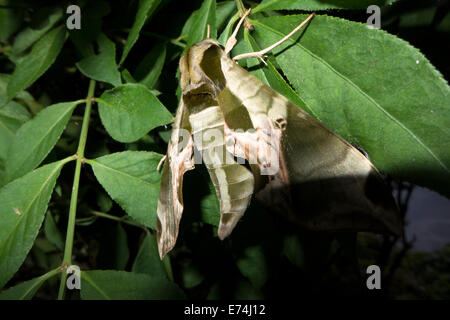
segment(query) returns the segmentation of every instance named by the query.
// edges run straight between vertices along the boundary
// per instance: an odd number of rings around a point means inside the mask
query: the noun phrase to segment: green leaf
[[[265,256],[263,250],[261,246],[253,246],[249,247],[246,247],[236,261],[237,266],[243,275],[247,277],[255,288],[261,288],[265,283],[269,275],[269,272]]]
[[[204,197],[202,198],[200,203],[201,211],[201,217],[202,221],[215,226],[218,226],[220,221],[220,205],[216,193],[214,186],[210,179],[207,181],[203,181],[208,184],[210,192]]]
[[[115,59],[115,44],[103,34],[100,34],[97,40],[99,50],[98,54],[87,57],[76,63],[77,68],[86,76],[95,80],[112,84],[114,86],[119,86],[121,83],[121,77]]]
[[[41,276],[21,283],[4,291],[0,292],[0,300],[28,300],[32,299],[37,291],[42,285],[46,281],[50,278],[58,274],[59,270],[60,269],[56,269],[45,274]]]
[[[237,12],[235,1],[224,1],[216,4],[216,29],[218,30],[222,29],[223,25],[228,22],[228,21],[230,17],[233,13]]]
[[[23,14],[21,10],[13,9],[12,7],[8,8],[0,8],[0,42],[4,42],[21,26],[22,18]],[[0,6],[4,7],[10,6],[13,1],[9,0],[0,0]]]
[[[147,55],[145,56],[136,69],[135,78],[142,84],[146,86],[150,89],[154,87],[161,73],[166,57],[166,45],[164,42],[153,47]]]
[[[163,300],[168,299],[172,300],[185,298],[183,292],[173,283],[162,277],[152,277],[148,275],[121,271],[101,270],[96,270],[92,271],[81,271],[82,282],[81,287],[81,298],[85,300],[120,300],[124,299],[129,300]]]
[[[296,235],[286,235],[284,239],[284,244],[283,253],[291,263],[298,267],[303,267],[305,264],[305,258],[303,248],[301,242]]]
[[[126,42],[124,48],[121,59],[119,64],[121,65],[124,61],[133,46],[137,40],[139,36],[140,31],[149,17],[151,17],[155,10],[158,6],[162,0],[140,0],[137,13],[135,18],[134,23],[130,31]]]
[[[449,196],[450,162],[450,88],[439,73],[420,52],[404,41],[383,31],[369,28],[362,24],[325,16],[316,16],[304,32],[297,35],[273,51],[276,61],[300,98],[306,103],[306,111],[310,110],[329,127],[352,143],[364,147],[374,164],[381,170],[401,180],[406,180],[435,190]],[[252,21],[255,27],[254,36],[261,47],[269,46],[287,34],[304,19],[306,15],[281,16]]]
[[[47,165],[35,170],[3,187],[0,192],[0,289],[9,280],[20,266],[31,248],[41,226],[56,180],[59,175],[61,169],[68,160],[61,160]]]
[[[191,16],[188,20],[183,30],[182,34],[187,36],[186,43],[187,41],[186,50],[193,44],[202,40],[206,38],[207,32],[207,25],[210,24],[210,38],[214,39],[217,37],[216,20],[216,0],[204,0],[199,10],[193,12]]]
[[[164,265],[159,256],[156,238],[154,235],[148,232],[141,245],[138,252],[133,264],[132,269],[132,273],[140,273],[147,274],[151,276],[160,277],[167,277]],[[164,259],[169,258],[165,257]]]
[[[382,6],[391,4],[396,0],[329,0],[325,1],[321,0],[301,0],[303,1],[295,0],[263,0],[257,7],[252,10],[252,13],[256,13],[261,11],[278,10],[305,10],[312,11],[316,10],[337,9],[365,9],[371,5],[375,5]]]
[[[56,59],[64,44],[66,31],[65,26],[59,26],[46,34],[38,41],[34,44],[30,53],[21,59],[17,64],[8,86],[7,90],[9,99],[12,99],[20,91],[28,87],[42,75],[53,63]]]
[[[104,17],[110,13],[111,9],[110,4],[104,0],[98,0],[94,1],[89,1],[82,7],[81,22],[81,29],[77,29],[69,30],[69,34],[71,40],[82,57],[88,57],[94,54],[94,43],[98,38],[101,32]]]
[[[95,176],[108,193],[111,198],[115,201],[135,220],[144,225],[154,229],[156,224],[156,215],[157,201],[159,194],[160,174],[156,168],[163,155],[151,152],[127,151],[126,152],[116,153],[98,158],[94,160],[87,161],[93,168]]]
[[[40,25],[36,28],[28,27],[24,29],[15,37],[14,42],[12,48],[12,55],[19,55],[22,53],[32,45],[51,29],[63,16],[63,12],[61,8],[51,7],[52,8],[46,7],[36,13],[33,19],[37,21],[40,24],[44,23],[44,25]]]
[[[170,123],[172,120],[172,114],[168,111],[148,88],[141,84],[126,84],[104,92],[99,100],[99,111],[101,120],[105,128],[114,139],[121,142],[134,142],[156,127]]]
[[[13,101],[0,108],[0,159],[6,159],[7,155],[8,148],[10,144],[13,139],[16,132],[24,123],[30,119],[30,116],[27,110],[21,105]]]
[[[52,149],[58,140],[71,116],[74,109],[79,102],[67,102],[53,105],[44,109],[33,119],[24,124],[17,132],[11,143],[7,156],[5,172],[7,182],[11,181],[21,176],[35,168],[41,163]]]
[[[50,211],[48,211],[45,219],[44,228],[45,235],[48,240],[55,245],[58,249],[63,250],[64,248],[64,241],[62,236]]]
[[[126,84],[127,83],[137,83],[137,82],[133,77],[130,72],[126,69],[123,69],[121,73],[122,77]]]

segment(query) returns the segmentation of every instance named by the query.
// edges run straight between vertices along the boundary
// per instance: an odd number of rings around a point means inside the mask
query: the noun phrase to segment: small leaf
[[[331,9],[365,9],[371,5],[375,5],[382,6],[391,4],[396,0],[332,0],[328,1],[318,0],[301,0],[303,1],[295,0],[264,0],[251,12],[256,13],[261,11],[278,10],[304,10],[313,11]]]
[[[220,206],[219,201],[216,194],[215,188],[210,179],[204,183],[208,183],[209,189],[209,193],[201,199],[200,205],[201,209],[201,217],[202,221],[215,226],[219,226],[220,216]]]
[[[55,245],[58,249],[63,250],[64,248],[64,241],[62,236],[50,211],[48,211],[45,219],[44,228],[45,235],[48,240]]]
[[[101,120],[105,128],[114,139],[121,142],[134,142],[156,127],[170,123],[172,120],[172,114],[168,111],[148,88],[141,84],[126,84],[104,92],[99,100],[99,111]]]
[[[0,223],[0,289],[9,280],[20,266],[31,248],[40,228],[57,178],[63,165],[68,161],[62,160],[47,165],[35,170],[3,187],[0,191],[0,212],[1,216]]]
[[[153,47],[147,55],[145,56],[136,69],[135,78],[142,84],[146,86],[150,89],[154,87],[161,73],[166,57],[166,45],[164,42]]]
[[[32,299],[37,291],[43,284],[46,281],[50,278],[58,274],[58,270],[53,270],[41,276],[21,283],[4,291],[0,292],[0,300],[28,300]]]
[[[46,34],[37,42],[33,46],[31,52],[20,60],[16,66],[16,67],[7,88],[8,98],[11,99],[20,91],[28,87],[42,75],[53,63],[56,59],[63,46],[65,39],[66,30],[64,26],[59,26]]]
[[[142,273],[157,277],[167,277],[164,265],[159,256],[157,244],[155,236],[148,232],[140,247],[132,267],[132,273]],[[165,259],[169,257],[165,257]]]
[[[44,26],[40,26],[37,28],[28,27],[24,29],[15,37],[14,42],[12,48],[12,55],[19,55],[22,53],[32,45],[51,29],[63,16],[63,12],[61,8],[51,7],[53,8],[45,7],[36,13],[33,18],[39,23],[42,21],[46,22]]]
[[[269,272],[265,256],[261,246],[252,246],[244,249],[242,254],[236,261],[237,266],[243,275],[247,277],[255,288],[262,288],[266,281],[269,275]]]
[[[159,194],[160,174],[156,169],[162,155],[151,152],[125,151],[127,152],[116,153],[98,158],[94,160],[87,161],[93,168],[95,176],[111,197],[115,201],[135,220],[144,225],[154,229],[156,222],[156,215],[157,201]]]
[[[97,40],[99,49],[99,53],[85,58],[77,63],[76,64],[77,68],[86,76],[95,80],[109,83],[115,86],[119,86],[121,83],[121,77],[115,59],[115,44],[103,34],[100,34]]]
[[[158,6],[162,0],[140,0],[137,13],[135,18],[134,23],[130,31],[126,42],[124,48],[121,59],[120,60],[120,66],[124,61],[133,46],[137,40],[139,36],[140,31],[149,17],[151,17]]]
[[[23,13],[22,10],[13,7],[11,4],[14,1],[8,0],[0,0],[0,42],[4,42],[20,27],[22,20]]]
[[[186,23],[187,27],[183,28],[183,35],[187,35],[187,41],[186,50],[193,44],[202,40],[206,38],[207,32],[207,25],[211,26],[210,27],[210,38],[214,39],[217,37],[216,20],[216,0],[204,0],[199,10],[193,12],[193,13]]]
[[[124,299],[131,300],[163,300],[167,299],[174,300],[185,299],[183,292],[173,283],[166,279],[161,277],[153,277],[145,274],[141,274],[122,271],[102,270],[95,270],[91,271],[81,271],[82,282],[81,289],[81,298],[85,300],[120,300]]]
[[[126,69],[122,70],[121,74],[123,79],[125,83],[137,83],[137,82],[133,77],[130,72]]]
[[[38,166],[45,158],[57,142],[71,116],[74,109],[79,102],[67,102],[53,105],[46,108],[42,111],[32,120],[24,124],[17,132],[11,143],[8,153],[5,170],[7,183],[23,175]]]

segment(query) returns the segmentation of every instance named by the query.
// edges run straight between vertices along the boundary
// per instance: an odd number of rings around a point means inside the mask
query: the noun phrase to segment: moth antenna
[[[313,13],[295,28],[288,34],[280,40],[272,45],[262,50],[255,52],[241,54],[233,58],[234,61],[247,58],[256,58],[254,57],[261,59],[265,54],[289,39],[289,38],[299,30],[315,16],[315,13]]]
[[[209,40],[210,36],[210,24],[207,24],[207,37]]]
[[[157,171],[160,171],[161,167],[163,164],[167,156],[165,154],[160,161],[157,166]]]
[[[232,34],[228,40],[227,41],[225,47],[225,53],[228,54],[233,48],[236,45],[237,41],[236,36],[240,28],[246,17],[250,14],[251,10],[251,8],[247,9],[244,14],[241,18],[238,24],[235,28]]]

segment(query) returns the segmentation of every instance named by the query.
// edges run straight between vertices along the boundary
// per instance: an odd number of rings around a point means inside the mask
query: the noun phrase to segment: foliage
[[[182,4],[167,0],[113,1],[80,1],[82,30],[67,30],[65,8],[60,1],[0,0],[0,277],[0,299],[58,298],[105,299],[259,298],[303,296],[333,292],[330,283],[342,289],[347,284],[335,281],[335,273],[352,282],[357,291],[344,291],[349,294],[359,294],[364,283],[356,255],[356,236],[315,233],[291,225],[280,217],[271,215],[255,201],[230,238],[222,242],[217,237],[219,210],[217,200],[206,173],[201,169],[188,173],[185,180],[185,209],[178,242],[174,251],[161,262],[157,254],[155,228],[160,176],[157,167],[164,153],[179,95],[177,61],[189,46],[204,38],[209,25],[210,35],[224,45],[239,17],[242,1],[199,0]],[[442,75],[419,50],[398,36],[365,26],[367,4],[379,4],[388,18],[383,28],[414,27],[413,16],[392,0],[368,1],[341,0],[317,1],[263,0],[260,4],[244,1],[244,5],[254,7],[248,21],[254,30],[241,30],[231,56],[264,48],[284,37],[313,10],[324,10],[301,31],[269,54],[265,64],[256,59],[239,61],[249,71],[352,143],[366,150],[375,165],[392,178],[424,186],[450,197],[450,89]],[[58,270],[72,264],[81,266],[82,292],[65,291],[66,272],[57,281]],[[410,255],[405,262],[415,258],[413,273],[431,264],[437,274],[444,270],[439,259]],[[430,291],[416,295],[428,298],[447,297],[449,293],[433,288],[441,283],[427,273],[424,282],[429,281]],[[430,5],[432,19],[419,23],[443,33],[449,16],[440,18]],[[392,296],[405,298],[404,292],[386,292]]]

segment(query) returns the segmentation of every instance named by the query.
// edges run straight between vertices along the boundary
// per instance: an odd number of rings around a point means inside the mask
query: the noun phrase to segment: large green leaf
[[[450,88],[439,73],[420,52],[404,41],[383,31],[369,28],[362,24],[325,16],[316,16],[305,31],[298,34],[284,44],[274,50],[276,61],[300,98],[306,103],[305,110],[310,111],[332,129],[353,143],[366,149],[375,165],[383,171],[397,178],[428,187],[450,196]],[[306,18],[305,14],[267,18],[252,22],[255,27],[254,35],[260,47],[266,47],[280,39]]]
[[[12,141],[8,152],[5,171],[6,173],[6,182],[11,181],[23,175],[33,169],[37,167],[48,154],[57,142],[71,116],[74,109],[79,102],[67,102],[53,105],[46,108],[42,111],[32,120],[24,124],[17,132]]]
[[[23,262],[28,252],[31,248],[40,228],[57,178],[62,167],[68,160],[61,160],[47,165],[35,170],[3,187],[0,191],[0,289],[10,279]]]
[[[365,9],[371,5],[375,5],[382,6],[391,4],[396,0],[325,0],[301,0],[303,1],[295,0],[263,0],[260,5],[256,7],[252,12],[255,13],[260,11],[279,10],[307,10],[311,11],[315,10],[338,9]]]
[[[172,300],[185,298],[184,294],[176,285],[165,278],[161,277],[153,277],[146,274],[133,273],[121,271],[104,270],[95,270],[93,271],[81,271],[81,277],[82,281],[81,286],[81,298],[85,300],[121,300],[125,299],[130,300],[163,300],[168,299]]]
[[[109,83],[115,86],[119,86],[121,83],[121,78],[115,58],[115,44],[103,34],[100,34],[97,40],[99,51],[99,53],[85,58],[77,63],[75,64],[81,72],[86,76],[95,80]]]
[[[162,0],[140,0],[137,13],[135,18],[134,23],[130,31],[126,42],[124,48],[121,59],[119,64],[122,64],[125,59],[133,46],[137,40],[139,36],[140,31],[149,17],[151,17],[155,10],[158,6]]]
[[[116,140],[122,142],[134,142],[156,127],[170,123],[173,117],[170,113],[147,87],[141,84],[126,84],[104,92],[99,100],[99,111],[101,120],[108,133]]]
[[[28,300],[32,299],[37,291],[42,285],[46,281],[50,278],[58,274],[60,269],[58,268],[47,273],[41,276],[21,283],[4,291],[0,292],[0,300]]]
[[[98,158],[94,160],[88,160],[94,171],[95,176],[111,197],[115,201],[135,220],[145,225],[154,229],[156,224],[156,215],[157,201],[159,193],[160,175],[156,168],[163,155],[151,152],[125,151],[127,152],[116,153]]]
[[[207,33],[207,26],[210,25],[210,37],[215,39],[217,37],[216,18],[216,0],[205,0],[199,9],[193,12],[183,28],[182,35],[186,35],[187,37],[186,41],[187,43],[186,49],[190,47],[193,44],[202,40],[206,37]]]
[[[0,42],[5,42],[20,26],[22,19],[22,11],[15,8],[9,7],[13,1],[9,0],[0,0],[0,15]],[[5,8],[2,7],[5,6]]]
[[[137,273],[142,273],[157,277],[167,277],[164,265],[159,256],[156,238],[153,234],[147,233],[140,247],[132,267],[132,272]],[[167,259],[168,257],[163,258]]]
[[[15,37],[11,53],[14,55],[18,55],[22,53],[27,49],[46,33],[63,17],[63,10],[60,8],[49,8],[47,7],[42,9],[32,18],[38,22],[36,23],[44,25],[38,25],[37,29],[33,27],[28,27],[24,29]]]
[[[59,26],[46,34],[38,41],[34,44],[30,53],[19,60],[7,88],[8,96],[10,100],[20,91],[28,87],[42,75],[53,63],[56,59],[64,43],[66,32],[65,26]]]

